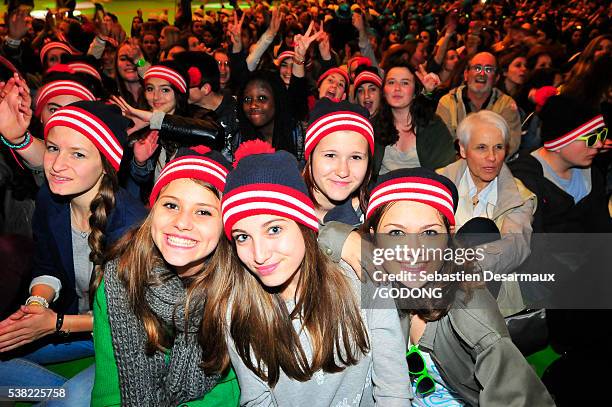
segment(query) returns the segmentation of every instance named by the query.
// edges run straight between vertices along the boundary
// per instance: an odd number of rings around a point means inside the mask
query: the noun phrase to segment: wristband
[[[305,63],[305,59],[301,59],[301,60],[295,57],[292,58],[293,63],[297,64],[298,65],[304,65]]]
[[[13,39],[7,36],[5,39],[5,43],[10,47],[13,48],[17,48],[20,46],[21,42],[21,40],[19,40]]]
[[[14,144],[8,141],[4,136],[0,135],[0,139],[4,145],[13,150],[21,150],[26,148],[30,146],[30,145],[33,141],[31,134],[27,129],[24,134],[25,138],[23,142],[19,144]]]
[[[25,304],[26,306],[33,305],[37,305],[42,306],[46,308],[49,308],[49,303],[44,297],[33,295],[27,299]]]
[[[71,333],[70,332],[69,330],[65,331],[61,329],[63,325],[64,319],[64,314],[62,313],[57,313],[56,328],[56,333],[61,336],[67,336]]]

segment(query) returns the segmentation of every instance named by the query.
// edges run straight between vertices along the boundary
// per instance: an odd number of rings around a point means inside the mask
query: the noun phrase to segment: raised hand
[[[426,92],[431,93],[439,86],[441,82],[438,76],[434,73],[428,73],[425,68],[425,64],[420,64],[417,71],[415,73],[418,78],[424,86]]]
[[[323,32],[325,35],[324,31],[315,32],[313,28],[314,26],[314,19],[309,25],[304,35],[298,34],[294,36],[294,41],[295,45],[294,47],[294,51],[296,55],[299,59],[304,59],[306,55],[308,49],[311,43],[321,37]]]
[[[145,110],[137,109],[131,106],[121,97],[115,96],[111,96],[110,101],[116,105],[121,109],[123,115],[130,119],[134,122],[134,126],[128,129],[128,134],[131,134],[148,126],[153,113]]]
[[[352,16],[352,22],[353,26],[357,29],[360,34],[365,32],[365,24],[363,15],[359,13],[353,13]]]
[[[284,13],[280,11],[280,7],[276,7],[272,12],[270,23],[268,29],[269,30],[271,34],[276,35],[280,27],[280,26],[285,14]]]
[[[14,144],[19,144],[24,141],[24,135],[31,121],[32,113],[30,106],[31,100],[29,95],[29,91],[25,82],[16,75],[5,84],[1,84],[0,97],[0,133],[10,142]]]
[[[236,53],[241,51],[242,47],[241,34],[241,30],[244,20],[246,13],[243,13],[239,21],[238,15],[235,10],[233,14],[234,16],[233,23],[228,23],[227,33],[230,38],[232,42],[233,52]]]
[[[142,139],[135,142],[133,146],[134,155],[134,159],[138,165],[143,166],[146,162],[154,153],[158,146],[158,138],[159,138],[157,129],[152,131],[150,131],[148,135]]]
[[[318,31],[318,41],[319,51],[322,59],[327,61],[332,58],[329,34],[324,31]]]

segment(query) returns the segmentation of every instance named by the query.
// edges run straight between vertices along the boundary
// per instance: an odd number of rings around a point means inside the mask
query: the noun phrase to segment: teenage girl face
[[[51,68],[56,65],[60,63],[61,63],[61,56],[68,53],[64,50],[59,48],[53,48],[55,49],[50,49],[47,53],[45,57],[46,59],[47,69]]]
[[[117,73],[124,81],[129,82],[135,82],[139,81],[139,78],[136,66],[132,61],[130,55],[130,51],[131,45],[125,44],[119,48],[117,58]]]
[[[243,111],[255,128],[260,128],[269,124],[274,120],[275,114],[275,102],[273,93],[271,87],[266,83],[259,81],[253,81],[246,85],[242,102]]]
[[[148,55],[156,55],[159,50],[159,45],[157,40],[154,35],[150,34],[147,34],[143,36],[142,45],[143,51]]]
[[[330,203],[341,203],[353,195],[363,183],[367,172],[368,164],[368,144],[364,137],[354,131],[337,131],[323,138],[314,149],[310,157],[312,178],[315,184],[315,198],[319,204],[324,205]]]
[[[356,93],[358,104],[367,109],[372,118],[378,111],[380,106],[381,96],[381,89],[377,86],[371,83],[365,83],[357,88]]]
[[[332,73],[325,78],[321,83],[319,87],[319,98],[327,97],[331,99],[343,99],[347,96],[345,92],[347,88],[346,79],[340,74],[336,73]]]
[[[384,87],[384,95],[387,102],[391,108],[398,109],[407,108],[411,103],[414,97],[415,87],[415,78],[408,68],[401,67],[390,68],[385,78]]]
[[[552,66],[552,59],[550,55],[546,54],[541,54],[538,58],[534,68],[534,70],[541,69],[551,68]]]
[[[60,95],[49,99],[43,108],[41,112],[41,121],[44,126],[47,123],[51,115],[58,109],[69,104],[82,100],[81,98],[71,95]]]
[[[295,221],[281,216],[275,215],[262,214],[249,217],[236,222],[232,229],[232,237],[235,243],[238,256],[247,269],[266,287],[274,289],[279,292],[283,298],[288,299],[294,297],[299,279],[301,265],[305,255],[305,243],[301,230]]]
[[[449,71],[447,72],[452,72],[454,68],[459,60],[458,53],[454,50],[448,50],[446,53],[444,61],[444,70]]]
[[[280,75],[283,82],[286,86],[289,86],[292,73],[292,70],[293,62],[291,58],[285,58],[281,63],[279,68],[280,72]]]
[[[91,200],[97,194],[104,171],[101,156],[95,145],[87,138],[75,130],[67,127],[59,126],[53,128],[49,131],[46,141],[46,150],[43,157],[43,166],[50,189],[52,193],[63,196],[91,196]]]
[[[517,57],[512,61],[508,67],[506,75],[507,79],[513,83],[517,85],[522,85],[525,81],[527,76],[528,70],[527,65],[527,61],[525,57]]]
[[[170,114],[174,112],[176,105],[176,100],[174,91],[169,82],[160,78],[148,78],[145,83],[145,97],[150,107],[153,111],[159,111]]]
[[[220,200],[210,189],[190,179],[178,179],[169,183],[161,192],[152,210],[151,234],[154,242],[166,262],[175,268],[178,274],[183,277],[194,275],[201,270],[205,261],[213,252],[217,246],[222,234],[223,228],[220,211]]]
[[[370,231],[377,233],[377,246],[383,248],[393,248],[397,245],[406,245],[410,248],[419,248],[423,246],[427,248],[446,248],[448,235],[442,216],[438,210],[428,205],[419,202],[409,201],[397,201],[388,206],[375,229]],[[402,258],[397,261],[386,261],[383,267],[388,273],[397,274],[409,272],[414,274],[414,282],[404,278],[400,280],[405,285],[412,288],[420,287],[427,283],[424,279],[419,278],[421,271],[431,274],[441,269],[443,262],[433,256],[423,256]]]

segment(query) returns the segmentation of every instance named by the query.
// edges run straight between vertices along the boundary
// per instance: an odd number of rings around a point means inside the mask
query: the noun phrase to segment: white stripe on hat
[[[452,215],[453,211],[453,206],[447,200],[426,193],[412,192],[400,192],[396,193],[390,193],[373,200],[370,200],[366,214],[366,218],[377,208],[382,205],[389,202],[404,200],[420,200],[435,203],[441,205],[449,210]]]
[[[73,62],[74,63],[69,63],[68,66],[76,72],[79,72],[88,74],[95,77],[99,80],[101,81],[102,79],[100,74],[95,68],[90,65],[85,63]]]
[[[53,92],[70,91],[76,92],[82,95],[83,100],[95,101],[96,99],[92,92],[84,86],[77,82],[68,80],[52,81],[46,85],[41,89],[37,98],[35,104],[38,108],[39,103],[46,98],[49,94]]]
[[[357,75],[354,82],[355,84],[355,88],[359,87],[362,83],[367,83],[371,82],[375,83],[378,87],[382,87],[382,79],[377,75],[371,72],[367,71],[364,71]]]
[[[47,128],[56,121],[64,121],[72,124],[83,131],[80,132],[88,138],[93,138],[98,142],[110,159],[118,168],[123,154],[123,150],[118,141],[109,131],[98,123],[89,112],[79,109],[78,111],[69,106],[61,109],[52,115],[46,125]]]
[[[226,211],[222,209],[223,215],[223,223],[225,224],[230,217],[237,214],[258,209],[263,209],[283,213],[301,220],[303,222],[318,231],[318,221],[313,209],[310,207],[308,212],[299,211],[295,209],[274,202],[270,202],[262,199],[261,201],[249,202],[237,205]]]
[[[44,62],[45,55],[52,49],[57,48],[61,49],[72,55],[74,55],[74,51],[71,47],[64,43],[55,41],[52,41],[43,46],[41,50],[40,51],[40,56],[41,62]]]
[[[379,206],[387,202],[398,200],[402,200],[419,199],[437,203],[443,206],[453,213],[453,197],[448,191],[440,187],[424,183],[412,182],[391,183],[391,184],[381,188],[375,188],[371,195],[365,217],[369,217],[370,213]],[[410,192],[393,192],[394,191],[409,189],[415,190]],[[432,192],[443,196],[444,198],[438,197],[431,194]]]
[[[187,89],[187,84],[184,78],[176,71],[170,68],[163,66],[158,65],[150,68],[145,72],[144,77],[145,80],[151,77],[154,77],[166,80],[177,87],[182,93],[186,93]]]
[[[598,115],[584,124],[573,130],[567,134],[558,138],[544,143],[544,147],[548,150],[552,151],[556,151],[570,144],[577,138],[581,136],[589,133],[596,129],[605,125],[603,115]]]
[[[163,178],[172,174],[176,172],[183,171],[196,171],[205,173],[209,174],[220,181],[225,185],[227,173],[222,173],[214,168],[210,165],[209,160],[202,159],[199,163],[189,164],[184,161],[179,161],[175,162],[171,165],[167,165],[161,172],[159,177],[158,182]],[[196,160],[189,160],[192,161]]]
[[[295,197],[281,192],[257,190],[255,191],[251,190],[238,193],[234,195],[230,196],[223,200],[222,205],[222,210],[228,206],[238,201],[253,198],[262,198],[275,199],[285,201],[294,206],[307,213],[311,213],[316,218],[314,208]]]
[[[365,134],[364,135],[372,141],[367,144],[373,144],[374,140],[374,132],[372,126],[368,120],[357,114],[351,115],[343,113],[337,115],[333,115],[316,122],[314,124],[307,132],[305,139],[305,145],[304,149],[308,150],[310,145],[317,142],[319,135],[333,128],[338,128],[338,132],[347,125],[359,127],[364,130]]]

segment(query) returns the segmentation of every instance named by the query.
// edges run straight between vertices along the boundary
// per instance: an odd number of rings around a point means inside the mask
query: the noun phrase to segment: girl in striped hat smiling
[[[300,176],[296,159],[284,150],[276,152],[266,143],[256,141],[244,143],[236,152],[237,166],[228,176],[221,208],[225,233],[232,245],[232,251],[212,277],[201,333],[204,366],[212,372],[224,372],[232,361],[240,385],[242,405],[338,406],[350,400],[360,405],[373,405],[377,402],[398,406],[409,406],[411,397],[405,361],[392,356],[404,350],[396,312],[379,303],[376,309],[360,309],[360,285],[352,270],[344,270],[331,263],[320,250],[316,241],[318,226],[314,205]]]
[[[92,398],[92,406],[120,405],[125,406],[155,405],[160,406],[185,404],[193,406],[220,405],[237,405],[239,391],[233,371],[223,376],[206,374],[199,366],[201,351],[196,340],[207,288],[203,276],[215,271],[216,256],[223,256],[228,250],[223,234],[220,205],[221,196],[230,166],[221,154],[203,146],[179,149],[176,157],[165,166],[154,186],[150,198],[151,211],[141,226],[125,235],[111,251],[105,269],[104,280],[97,292],[94,305],[95,329],[96,378]]]
[[[46,150],[42,161],[47,182],[39,191],[33,221],[33,233],[37,251],[34,260],[33,279],[30,285],[30,296],[23,306],[0,324],[0,352],[15,351],[14,358],[0,364],[0,386],[30,386],[53,387],[66,386],[67,399],[61,401],[73,405],[89,404],[90,392],[93,381],[93,365],[69,381],[49,371],[39,364],[63,362],[94,355],[91,334],[93,326],[90,298],[100,276],[106,247],[121,236],[144,216],[144,207],[118,186],[117,175],[123,154],[123,146],[129,121],[122,116],[116,107],[93,101],[80,101],[60,108],[49,117],[44,130]]]
[[[425,168],[396,169],[381,176],[372,190],[363,228],[364,232],[374,234],[373,240],[378,248],[402,247],[425,250],[384,262],[382,266],[387,273],[395,275],[394,288],[411,289],[410,294],[396,299],[407,348],[396,356],[407,360],[414,397],[413,406],[443,405],[448,406],[489,406],[494,405],[553,406],[554,402],[544,386],[511,339],[496,301],[485,287],[471,261],[458,257],[463,251],[453,241],[458,194],[456,187],[449,179]],[[447,255],[436,255],[436,250]]]

